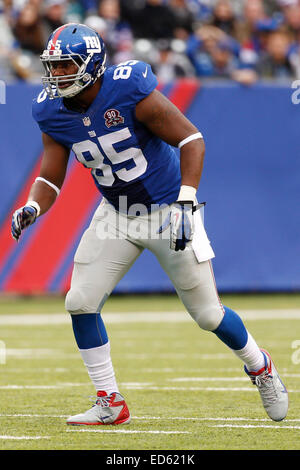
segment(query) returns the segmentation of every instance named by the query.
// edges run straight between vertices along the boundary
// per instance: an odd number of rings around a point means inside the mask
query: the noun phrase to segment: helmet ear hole
[[[79,68],[81,67],[84,62],[82,58],[79,56],[75,56],[77,57],[73,57],[74,62],[77,64]]]

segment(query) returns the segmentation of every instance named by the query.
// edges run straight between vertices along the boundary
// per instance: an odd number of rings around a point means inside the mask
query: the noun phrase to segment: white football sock
[[[262,353],[250,333],[248,331],[248,339],[246,344],[243,349],[237,350],[232,350],[245,364],[249,372],[250,371],[257,371],[264,367],[265,365],[264,357]]]
[[[85,365],[87,368],[89,376],[93,383],[97,391],[105,391],[108,395],[113,392],[119,392],[111,359],[110,352],[110,342],[98,347],[87,349],[79,349]]]

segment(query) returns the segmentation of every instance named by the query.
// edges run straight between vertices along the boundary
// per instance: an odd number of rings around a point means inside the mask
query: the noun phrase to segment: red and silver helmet
[[[70,98],[76,95],[89,86],[90,86],[104,73],[105,69],[106,54],[104,42],[97,32],[82,24],[70,23],[60,27],[53,32],[49,38],[47,43],[47,47],[40,57],[45,69],[45,74],[42,78],[43,85],[50,99],[62,97]],[[53,76],[51,72],[51,61],[65,61],[71,59],[78,68],[77,73],[71,75]],[[70,86],[60,88],[58,84],[70,82]]]

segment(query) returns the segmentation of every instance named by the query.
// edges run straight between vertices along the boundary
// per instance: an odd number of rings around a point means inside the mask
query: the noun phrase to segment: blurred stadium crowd
[[[10,82],[15,80],[38,81],[43,72],[39,57],[51,32],[64,23],[73,22],[83,23],[98,31],[103,38],[107,46],[109,65],[132,59],[144,60],[150,64],[161,82],[167,82],[178,77],[199,77],[203,80],[214,78],[232,79],[241,83],[249,85],[260,79],[285,80],[300,78],[300,0],[0,0],[0,79]]]

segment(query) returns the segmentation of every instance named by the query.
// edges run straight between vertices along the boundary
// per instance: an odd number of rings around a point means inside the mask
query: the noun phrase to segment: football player
[[[100,36],[87,26],[79,24],[66,24],[53,32],[41,57],[45,70],[44,89],[33,103],[33,115],[42,133],[44,151],[40,173],[31,187],[28,201],[12,215],[12,235],[18,241],[23,229],[32,224],[50,208],[59,194],[65,177],[70,151],[74,152],[80,163],[91,169],[92,176],[103,197],[90,225],[83,235],[75,255],[71,286],[66,298],[66,310],[70,312],[76,342],[97,394],[95,405],[87,411],[70,417],[66,423],[76,425],[101,425],[129,423],[130,414],[124,398],[119,391],[110,355],[110,344],[101,315],[101,310],[110,293],[145,248],[152,252],[170,278],[185,307],[200,328],[212,332],[240,358],[249,377],[259,390],[265,410],[271,419],[279,421],[285,418],[288,408],[288,394],[267,351],[260,349],[238,315],[229,308],[222,305],[217,292],[211,263],[214,254],[204,229],[196,194],[202,171],[205,147],[201,133],[174,105],[157,90],[157,80],[148,64],[132,60],[105,69],[105,46]],[[180,148],[179,160],[172,147]]]

